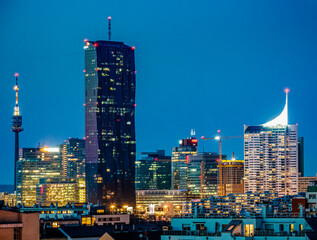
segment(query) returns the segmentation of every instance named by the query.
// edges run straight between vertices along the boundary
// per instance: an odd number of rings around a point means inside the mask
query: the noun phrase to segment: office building
[[[22,203],[26,206],[30,206],[37,203],[36,194],[36,188],[40,181],[40,179],[62,178],[61,155],[59,148],[49,148],[45,147],[43,148],[24,148],[20,149],[20,158],[17,164],[17,186],[16,199],[17,203]]]
[[[299,137],[298,140],[298,171],[299,175],[297,176],[301,177],[304,177],[304,137]]]
[[[140,153],[139,158],[136,162],[136,173],[135,182],[136,190],[167,190],[171,189],[171,156],[165,156],[165,150],[158,150],[152,153],[148,152]]]
[[[262,125],[256,126],[244,126],[244,136],[245,178],[245,191],[260,192],[269,191],[278,193],[279,196],[288,195],[295,195],[298,191],[298,125],[288,125],[288,90],[286,90],[286,101],[284,109],[280,115],[271,121]]]
[[[317,181],[317,173],[316,176],[308,177],[309,176],[305,177],[298,177],[298,192],[307,192],[308,185],[309,186],[311,186],[313,182]]]
[[[136,85],[135,76],[136,72],[135,67],[134,47],[127,46],[123,42],[107,41],[91,41],[85,40],[85,134],[86,140],[85,144],[86,150],[86,194],[88,202],[95,203],[106,204],[106,206],[113,204],[120,206],[126,205],[131,206],[135,206],[135,162],[136,154],[135,121],[135,89]]]
[[[49,179],[43,178],[45,179],[40,179],[39,183],[36,186],[36,202],[45,205],[49,205],[52,203],[58,203],[58,205],[64,206],[70,203],[85,203],[85,178],[67,179],[63,179],[59,178],[55,179],[53,178]]]
[[[244,174],[244,160],[237,160],[233,158],[234,159],[228,160],[222,160],[222,164],[218,164],[218,174],[220,171],[222,172],[221,177],[219,173],[218,176],[218,195],[221,196],[227,196],[228,194],[235,193],[244,193],[244,186],[243,182]],[[221,179],[219,178],[222,177]]]
[[[183,190],[136,190],[136,197],[137,209],[136,207],[137,214],[145,214],[154,215],[158,214],[162,215],[167,213],[171,215],[176,214],[180,214],[181,212],[183,203],[187,200],[187,192]]]
[[[217,153],[199,153],[196,155],[188,155],[188,160],[186,164],[187,166],[187,189],[189,198],[206,198],[210,196],[217,195],[217,180],[218,170],[217,168],[219,156]],[[222,155],[222,159],[226,159],[226,155]]]
[[[183,139],[179,140],[179,146],[177,147],[173,147],[172,150],[172,189],[177,190],[187,190],[187,167],[188,159],[190,155],[197,155],[198,144],[198,140],[194,137],[189,137],[191,138]]]
[[[62,159],[63,177],[66,178],[85,178],[85,141],[84,139],[74,138],[70,138],[66,140],[65,140],[63,144],[60,146],[62,153]]]

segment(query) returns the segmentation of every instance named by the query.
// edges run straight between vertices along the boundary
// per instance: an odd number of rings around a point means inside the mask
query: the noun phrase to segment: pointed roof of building
[[[288,97],[289,89],[287,88],[284,90],[286,94],[286,100],[284,108],[281,114],[274,119],[264,124],[262,124],[262,126],[267,127],[286,126],[288,125]]]

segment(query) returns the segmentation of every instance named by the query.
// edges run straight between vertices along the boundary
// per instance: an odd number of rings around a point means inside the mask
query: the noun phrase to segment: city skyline
[[[316,4],[307,2],[296,10],[295,2],[291,2],[286,12],[280,13],[273,8],[281,9],[283,4],[255,3],[250,6],[237,6],[232,2],[228,9],[219,3],[205,3],[207,8],[213,15],[201,6],[195,6],[191,11],[189,3],[182,7],[183,13],[177,13],[179,20],[170,21],[157,14],[144,26],[140,26],[143,17],[149,18],[150,14],[145,11],[139,11],[140,17],[129,14],[125,16],[130,5],[123,7],[123,14],[111,8],[97,17],[87,16],[82,20],[77,14],[75,28],[70,30],[68,25],[62,26],[60,20],[55,23],[46,17],[42,24],[26,25],[20,18],[25,14],[21,4],[17,9],[17,19],[10,21],[13,8],[9,3],[4,3],[2,18],[8,17],[8,26],[2,26],[3,37],[0,42],[9,48],[4,50],[1,67],[3,115],[1,120],[2,148],[4,155],[2,162],[7,167],[0,171],[0,183],[13,183],[14,138],[10,130],[10,118],[12,114],[14,99],[14,72],[20,72],[20,107],[23,118],[24,131],[20,139],[20,147],[33,147],[44,141],[50,146],[58,144],[68,137],[84,137],[84,73],[84,65],[82,48],[84,39],[107,39],[107,15],[114,16],[112,40],[124,41],[129,45],[135,45],[137,50],[136,54],[138,86],[136,101],[136,122],[137,152],[152,151],[156,149],[165,149],[168,155],[179,139],[189,137],[191,128],[196,129],[198,139],[201,135],[213,137],[220,128],[224,135],[242,135],[244,124],[259,125],[277,116],[283,103],[282,88],[290,87],[292,96],[290,100],[290,121],[300,126],[299,136],[305,136],[305,176],[315,175],[317,167],[311,168],[306,167],[313,164],[313,149],[314,139],[313,120],[317,115],[311,110],[316,102],[313,96],[313,91],[316,86],[314,80],[317,75],[315,70],[316,34],[312,32],[316,18],[313,14],[313,10],[307,12],[307,5],[316,10]],[[224,141],[223,153],[229,155],[233,151],[239,159],[243,159],[243,140]],[[218,144],[210,142],[201,142],[200,150],[217,152]],[[302,17],[295,25],[288,22],[294,13]],[[27,25],[32,30],[44,28],[43,35],[33,31],[24,32]],[[162,10],[169,16],[179,5],[173,3],[170,10]],[[220,21],[227,19],[221,15],[227,11],[234,16],[228,19],[228,23]],[[263,19],[256,18],[256,14],[248,12],[262,7],[263,10],[257,12]],[[20,43],[17,36],[25,36],[24,41]],[[73,23],[71,19],[64,16],[63,20]],[[238,7],[241,12],[237,14],[233,6]],[[255,16],[255,23],[247,22]],[[23,7],[33,7],[34,2]],[[173,33],[174,28],[178,29],[180,33]],[[67,34],[63,43],[62,33]],[[234,41],[231,36],[241,37]],[[220,9],[218,15],[213,8]],[[256,24],[262,27],[255,30]],[[271,19],[265,17],[268,12]],[[35,42],[37,47],[30,46]],[[41,9],[42,5],[34,9]],[[75,34],[71,38],[68,34]],[[276,26],[272,25],[275,20]]]

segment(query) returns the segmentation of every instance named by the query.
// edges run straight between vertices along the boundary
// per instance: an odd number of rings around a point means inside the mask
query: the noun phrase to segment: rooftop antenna
[[[191,136],[195,136],[195,129],[191,129]]]
[[[111,16],[109,16],[108,19],[108,36],[110,42],[111,40]]]

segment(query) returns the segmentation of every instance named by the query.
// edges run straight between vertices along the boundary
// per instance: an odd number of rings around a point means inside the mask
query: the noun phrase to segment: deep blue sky
[[[0,147],[1,153],[0,184],[13,183],[14,134],[10,132],[14,101],[14,72],[20,72],[20,103],[25,131],[21,135],[21,147],[34,147],[40,142],[49,145],[59,144],[69,137],[84,137],[84,60],[83,39],[102,40],[107,38],[107,17],[112,15],[113,39],[136,47],[137,88],[136,111],[137,151],[152,151],[156,149],[165,149],[170,152],[172,146],[178,145],[178,139],[189,136],[191,128],[195,128],[198,136],[215,136],[217,129],[221,129],[226,136],[243,134],[243,124],[256,125],[270,120],[282,111],[285,98],[282,90],[288,86],[291,90],[289,97],[289,119],[291,124],[299,123],[299,135],[305,137],[305,175],[314,175],[317,170],[315,155],[316,137],[316,101],[315,97],[317,73],[317,2],[313,0],[295,1],[213,1],[209,0],[199,1],[135,1],[79,0],[73,1],[17,0],[13,1],[0,1],[0,43],[1,49],[0,68],[1,90]],[[230,156],[234,151],[237,158],[243,158],[243,139],[224,140],[223,151]],[[218,147],[216,141],[204,142],[205,150],[217,151]]]

